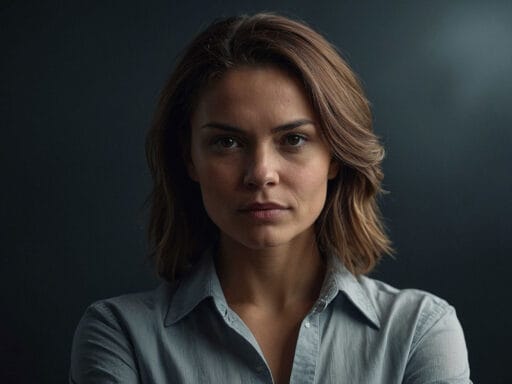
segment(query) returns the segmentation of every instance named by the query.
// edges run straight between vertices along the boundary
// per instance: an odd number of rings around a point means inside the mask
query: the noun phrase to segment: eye
[[[232,149],[239,147],[240,145],[239,141],[237,139],[230,136],[219,136],[221,137],[216,137],[212,139],[211,144],[213,147],[219,150]]]
[[[287,134],[283,139],[283,144],[292,147],[299,147],[303,145],[304,145],[307,140],[308,139],[304,136],[299,134],[295,134],[291,133],[293,134]]]

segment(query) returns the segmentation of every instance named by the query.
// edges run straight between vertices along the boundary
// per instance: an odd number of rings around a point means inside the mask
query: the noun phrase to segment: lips
[[[271,202],[267,202],[269,203],[251,203],[246,205],[242,207],[241,211],[257,211],[276,210],[283,210],[287,209],[286,207],[280,204]]]
[[[239,211],[244,215],[251,218],[251,219],[261,223],[273,223],[278,222],[286,215],[289,210],[289,208],[285,206],[278,203],[270,202],[254,202],[243,206]]]

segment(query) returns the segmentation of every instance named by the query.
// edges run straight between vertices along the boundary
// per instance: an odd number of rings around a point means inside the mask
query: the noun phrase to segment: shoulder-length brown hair
[[[335,252],[353,274],[367,273],[374,267],[382,254],[392,252],[389,240],[384,231],[376,201],[377,196],[381,191],[383,149],[372,130],[372,118],[369,104],[355,75],[338,53],[323,37],[303,23],[274,14],[262,13],[251,16],[231,17],[213,22],[190,43],[162,92],[152,126],[147,135],[146,148],[147,159],[153,179],[153,190],[149,197],[150,213],[148,232],[151,250],[159,275],[169,281],[175,280],[192,265],[198,254],[216,238],[218,230],[209,219],[203,207],[199,186],[188,177],[184,158],[189,150],[190,117],[201,92],[210,82],[232,68],[255,65],[277,65],[300,79],[320,120],[322,133],[332,152],[333,158],[341,164],[339,175],[329,183],[326,203],[316,223],[317,242],[321,252]]]

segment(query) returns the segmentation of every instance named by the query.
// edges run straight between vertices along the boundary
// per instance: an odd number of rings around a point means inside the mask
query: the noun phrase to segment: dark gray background
[[[387,147],[385,188],[391,192],[381,200],[386,221],[398,252],[396,259],[386,258],[373,275],[401,288],[413,287],[431,291],[455,305],[466,335],[473,379],[476,383],[510,383],[510,344],[512,340],[510,280],[511,263],[512,171],[512,1],[283,1],[276,5],[270,1],[174,1],[15,1],[0,2],[0,35],[1,213],[2,225],[0,242],[2,297],[0,322],[1,382],[46,383],[66,382],[73,330],[87,305],[100,298],[151,288],[157,282],[145,257],[145,216],[143,205],[150,186],[144,158],[144,138],[158,94],[181,48],[214,17],[269,9],[304,19],[339,47],[362,79],[375,113],[375,128]]]

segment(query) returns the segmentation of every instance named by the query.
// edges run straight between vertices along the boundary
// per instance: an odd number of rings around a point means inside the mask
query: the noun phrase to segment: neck
[[[318,297],[325,272],[325,267],[313,236],[297,244],[266,248],[256,250],[247,248],[231,239],[221,238],[217,260],[217,269],[221,285],[228,303],[233,306],[251,305],[276,311],[283,310],[291,306],[313,304]]]

